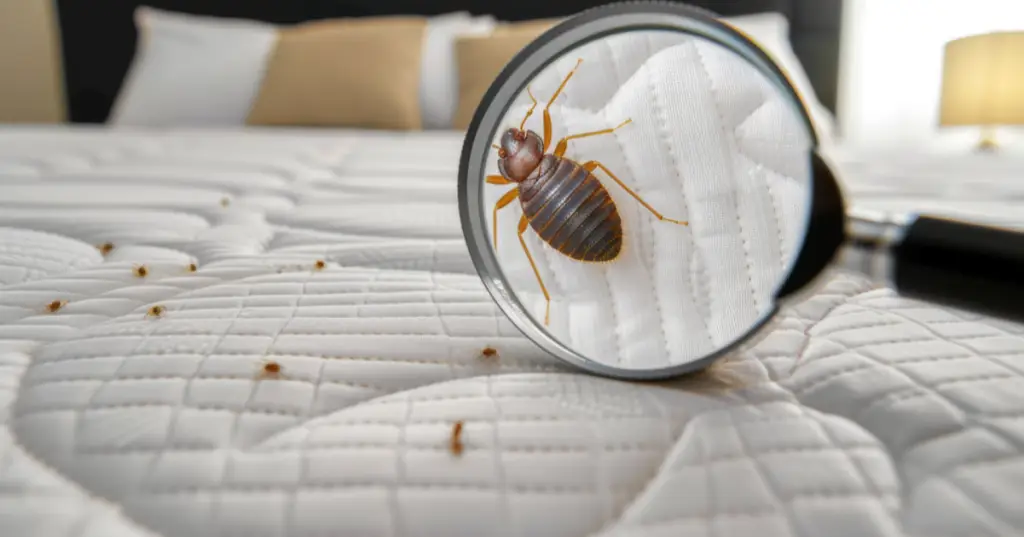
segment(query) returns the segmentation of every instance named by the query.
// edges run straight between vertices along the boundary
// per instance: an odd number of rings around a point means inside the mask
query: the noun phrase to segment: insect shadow
[[[497,150],[499,175],[487,175],[486,183],[496,185],[517,185],[498,199],[493,209],[494,246],[497,247],[497,212],[518,199],[522,208],[517,235],[546,300],[545,325],[550,323],[550,296],[524,239],[525,230],[529,227],[547,244],[560,253],[580,262],[601,263],[614,261],[620,254],[623,244],[623,228],[618,210],[608,191],[593,173],[599,168],[659,220],[686,226],[686,221],[667,218],[651,206],[599,161],[591,160],[581,163],[564,156],[569,140],[612,133],[632,121],[627,119],[616,127],[566,136],[555,145],[553,152],[548,153],[552,140],[552,122],[549,110],[581,63],[580,58],[576,65],[563,80],[543,110],[543,137],[524,127],[539,103],[527,85],[527,91],[532,103],[519,127],[507,129],[493,147]]]

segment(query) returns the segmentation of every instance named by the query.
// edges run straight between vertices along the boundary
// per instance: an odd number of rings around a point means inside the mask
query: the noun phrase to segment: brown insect
[[[67,302],[63,300],[55,300],[48,304],[46,308],[48,312],[53,313],[57,312],[65,306]]]
[[[314,269],[317,270],[323,270],[326,266],[326,265],[325,261],[321,260],[317,260],[314,264]]]
[[[629,123],[630,119],[613,128],[566,136],[557,142],[552,153],[547,153],[552,141],[552,123],[549,110],[581,63],[580,59],[555,92],[543,110],[544,138],[531,130],[525,130],[525,125],[538,103],[528,86],[527,92],[533,102],[518,128],[508,128],[497,146],[499,175],[488,175],[485,182],[496,185],[517,185],[496,202],[493,210],[494,242],[497,247],[497,212],[518,198],[523,211],[518,226],[518,237],[546,299],[545,324],[549,321],[550,297],[523,236],[528,226],[547,244],[559,252],[575,260],[593,263],[611,262],[619,256],[623,242],[622,222],[613,198],[593,173],[598,167],[659,220],[684,225],[688,222],[665,218],[596,159],[580,163],[564,156],[569,140],[611,133]]]
[[[498,351],[490,346],[486,346],[481,352],[481,356],[486,359],[494,358],[498,356]]]
[[[269,361],[264,361],[260,369],[259,378],[278,378],[282,372],[282,367],[279,362],[268,360]]]
[[[463,450],[463,445],[461,440],[461,436],[463,428],[463,421],[457,421],[453,426],[450,438],[450,443],[449,448],[452,454],[458,456],[462,454]]]
[[[153,317],[160,317],[164,313],[165,309],[162,305],[154,305],[147,310],[147,315]]]
[[[134,267],[133,272],[136,277],[143,278],[148,275],[148,270],[145,265],[142,265]]]
[[[188,265],[187,270],[189,272],[193,272],[193,273],[197,271],[197,267],[196,263],[192,263]]]
[[[101,253],[102,255],[106,256],[114,249],[114,245],[111,242],[107,242],[97,246],[97,248]]]

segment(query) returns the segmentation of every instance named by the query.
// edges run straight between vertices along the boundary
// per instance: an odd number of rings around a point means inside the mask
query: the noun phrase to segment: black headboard
[[[327,18],[403,14],[433,15],[456,11],[467,11],[479,15],[489,14],[506,21],[566,16],[606,2],[590,0],[552,0],[533,2],[515,2],[496,0],[121,0],[55,0],[60,22],[69,117],[74,123],[101,123],[106,120],[134,54],[136,35],[133,18],[135,8],[141,5],[167,10],[204,15],[253,19],[276,23],[290,23]],[[834,112],[836,104],[842,0],[692,0],[687,3],[709,9],[724,17],[772,11],[785,15],[790,21],[790,37],[796,54],[803,64],[822,103]]]

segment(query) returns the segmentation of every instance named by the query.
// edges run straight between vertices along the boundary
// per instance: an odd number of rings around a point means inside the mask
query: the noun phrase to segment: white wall
[[[843,135],[849,143],[861,146],[912,146],[972,142],[977,139],[977,130],[940,131],[937,125],[943,50],[946,41],[967,35],[999,30],[1024,30],[1024,0],[845,0],[844,37],[838,115]],[[1003,139],[1021,139],[1021,134],[1003,133]]]

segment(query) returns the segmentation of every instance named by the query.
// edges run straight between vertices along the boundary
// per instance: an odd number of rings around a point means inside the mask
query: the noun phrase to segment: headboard
[[[75,123],[102,123],[106,120],[135,52],[136,32],[132,18],[135,8],[141,5],[167,10],[204,15],[253,19],[283,24],[328,18],[404,14],[433,15],[457,11],[467,11],[477,15],[489,14],[506,21],[566,16],[603,3],[590,0],[559,0],[527,3],[486,0],[106,0],[100,1],[56,0],[60,26],[69,120]],[[790,36],[794,51],[803,64],[822,103],[834,113],[836,104],[842,0],[692,0],[686,3],[709,9],[724,17],[772,11],[785,15],[790,20]]]

